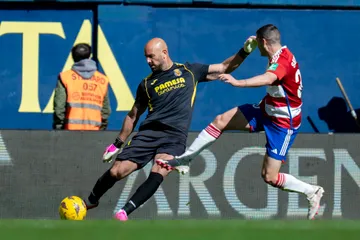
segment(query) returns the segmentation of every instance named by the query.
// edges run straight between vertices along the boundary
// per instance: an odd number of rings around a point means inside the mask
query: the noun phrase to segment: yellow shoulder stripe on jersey
[[[195,78],[193,72],[187,68],[184,64],[174,63],[178,66],[180,66],[184,67],[185,70],[189,72],[192,76],[194,87],[193,93],[191,101],[191,107],[193,106],[196,95],[197,85],[197,81],[196,83]]]

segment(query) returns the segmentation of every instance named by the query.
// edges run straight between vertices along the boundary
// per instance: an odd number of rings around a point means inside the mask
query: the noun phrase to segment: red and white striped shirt
[[[279,78],[271,85],[267,87],[267,94],[263,99],[261,103],[261,108],[267,117],[271,118],[272,122],[281,127],[289,129],[291,128],[296,129],[300,127],[301,123],[301,108],[302,104],[301,95],[303,86],[302,83],[301,75],[298,64],[294,56],[285,45],[277,51],[269,62],[269,66],[266,72],[272,72]]]

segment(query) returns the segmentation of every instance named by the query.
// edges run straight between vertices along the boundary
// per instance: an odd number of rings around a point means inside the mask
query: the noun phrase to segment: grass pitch
[[[116,239],[133,240],[158,240],[162,239],[173,240],[239,240],[241,239],[248,240],[351,240],[360,239],[360,221],[338,220],[327,221],[323,220],[313,221],[289,221],[271,220],[265,221],[225,220],[159,220],[155,221],[151,220],[134,220],[126,222],[118,222],[114,220],[98,221],[93,220],[81,221],[43,220],[0,220],[0,240],[58,240],[56,239],[75,240],[84,239],[89,240],[112,240]]]

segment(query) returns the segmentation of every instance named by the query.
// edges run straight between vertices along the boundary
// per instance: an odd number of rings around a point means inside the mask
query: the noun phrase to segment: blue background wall
[[[143,55],[143,46],[151,37],[162,37],[168,42],[171,57],[178,62],[218,63],[238,51],[247,37],[254,34],[256,29],[267,23],[272,23],[278,26],[282,34],[282,41],[295,55],[300,65],[304,85],[303,98],[303,119],[302,132],[315,132],[306,117],[310,117],[320,132],[329,132],[329,127],[319,116],[318,110],[327,105],[332,98],[342,95],[335,81],[336,76],[341,78],[354,107],[359,109],[360,105],[357,82],[359,78],[360,50],[350,43],[359,41],[360,15],[358,10],[325,10],[275,9],[183,8],[119,5],[99,5],[95,11],[98,18],[94,22],[94,10],[63,10],[59,11],[45,10],[30,11],[20,10],[0,10],[0,33],[4,21],[21,22],[61,22],[65,38],[52,34],[41,34],[39,42],[39,64],[38,71],[39,91],[38,95],[41,112],[19,112],[23,86],[22,67],[23,57],[22,34],[9,33],[0,35],[0,69],[0,110],[3,114],[0,120],[0,128],[33,129],[51,129],[52,114],[43,112],[55,87],[57,75],[63,68],[84,20],[98,23],[133,96],[138,84],[150,71]],[[193,131],[201,130],[218,114],[230,108],[247,102],[258,103],[265,94],[265,88],[249,89],[236,89],[220,82],[212,82],[199,85],[191,129]],[[263,73],[268,60],[259,56],[258,49],[233,73],[236,78],[244,78]],[[113,112],[110,119],[109,130],[120,129],[124,117],[127,111],[115,111],[119,104],[112,89],[110,99]],[[340,112],[340,104],[327,109],[341,121],[348,116],[346,112]],[[103,66],[104,61],[100,60],[100,68],[108,72],[110,58],[106,61],[107,67]],[[105,49],[102,40],[97,50]],[[123,90],[117,90],[119,99]],[[116,78],[111,81],[121,81]]]

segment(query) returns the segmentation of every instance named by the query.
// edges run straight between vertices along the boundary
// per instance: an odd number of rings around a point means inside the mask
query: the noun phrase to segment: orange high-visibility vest
[[[65,124],[64,129],[71,130],[99,130],[102,122],[101,111],[103,106],[103,102],[108,90],[109,79],[106,76],[97,71],[94,74],[90,79],[84,79],[72,69],[64,72],[60,73],[60,78],[67,91],[66,113],[65,118]]]

